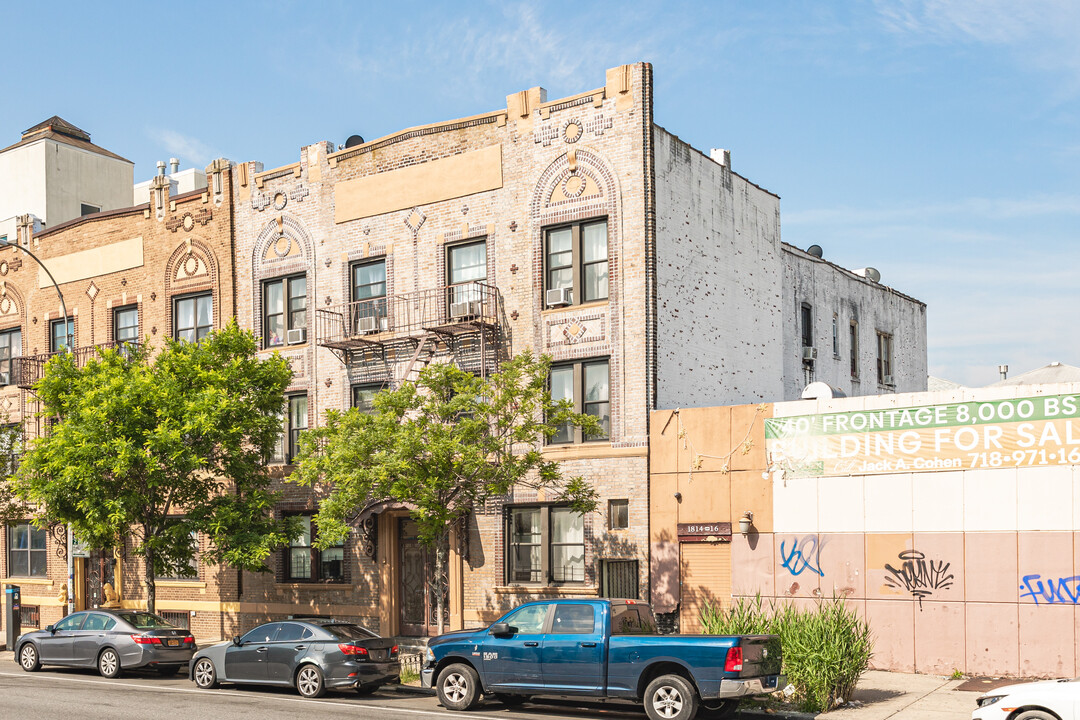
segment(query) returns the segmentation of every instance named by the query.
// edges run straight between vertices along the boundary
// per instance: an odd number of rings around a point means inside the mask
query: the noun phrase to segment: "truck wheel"
[[[732,720],[735,718],[739,702],[738,700],[724,700],[707,704],[703,700],[700,706],[697,717],[703,720]]]
[[[449,710],[461,711],[468,710],[475,706],[480,696],[480,684],[478,674],[471,666],[461,663],[457,663],[448,666],[439,673],[437,684],[437,692],[440,703]]]
[[[644,708],[650,720],[689,720],[696,715],[699,703],[697,692],[686,679],[678,675],[663,675],[652,680],[647,687],[644,700]]]

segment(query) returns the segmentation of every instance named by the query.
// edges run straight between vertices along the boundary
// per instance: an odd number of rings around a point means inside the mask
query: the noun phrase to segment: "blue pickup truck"
[[[633,600],[583,599],[535,601],[517,607],[488,628],[448,633],[430,640],[422,672],[422,685],[435,688],[442,705],[450,710],[469,710],[485,695],[491,695],[506,705],[517,705],[537,695],[629,699],[641,701],[650,720],[690,720],[699,715],[712,719],[733,718],[741,697],[772,692],[783,686],[780,642],[777,636],[658,635],[650,606]]]

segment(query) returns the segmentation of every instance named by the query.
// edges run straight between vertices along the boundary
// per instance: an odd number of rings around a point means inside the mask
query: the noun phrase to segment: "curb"
[[[737,713],[739,717],[752,718],[768,718],[772,720],[814,720],[819,717],[817,714],[806,713],[797,711],[786,711],[782,710],[770,712],[759,708],[748,708],[744,709],[740,708]]]
[[[436,696],[435,688],[427,689],[417,686],[397,684],[388,684],[380,687],[380,690],[384,690],[407,695],[426,696]]]

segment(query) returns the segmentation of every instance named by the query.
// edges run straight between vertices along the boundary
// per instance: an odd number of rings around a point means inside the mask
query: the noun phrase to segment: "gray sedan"
[[[191,664],[190,677],[200,688],[213,688],[220,682],[263,684],[295,687],[303,697],[319,697],[332,688],[355,688],[359,694],[368,694],[383,685],[399,683],[400,663],[397,646],[392,639],[384,638],[356,624],[325,619],[306,619],[267,623],[229,641],[208,647],[196,653]]]
[[[27,672],[36,671],[44,664],[84,667],[96,667],[101,675],[107,678],[116,678],[123,669],[152,668],[170,676],[188,665],[197,648],[193,637],[187,630],[174,626],[158,616],[143,611],[95,609],[71,614],[55,624],[20,636],[15,646],[15,661]]]

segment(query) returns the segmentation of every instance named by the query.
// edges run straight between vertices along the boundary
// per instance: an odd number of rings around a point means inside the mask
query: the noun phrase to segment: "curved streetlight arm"
[[[69,320],[63,295],[56,280],[43,262],[31,250],[3,239],[0,242],[0,248],[8,246],[13,247],[24,252],[37,262],[40,267],[45,271],[51,281],[58,295],[63,313],[67,338],[67,348],[69,352],[74,352],[73,325]],[[70,523],[67,523],[67,568],[68,574],[67,585],[67,606],[68,614],[74,613],[74,603],[73,584],[74,574],[73,551],[73,537]]]

